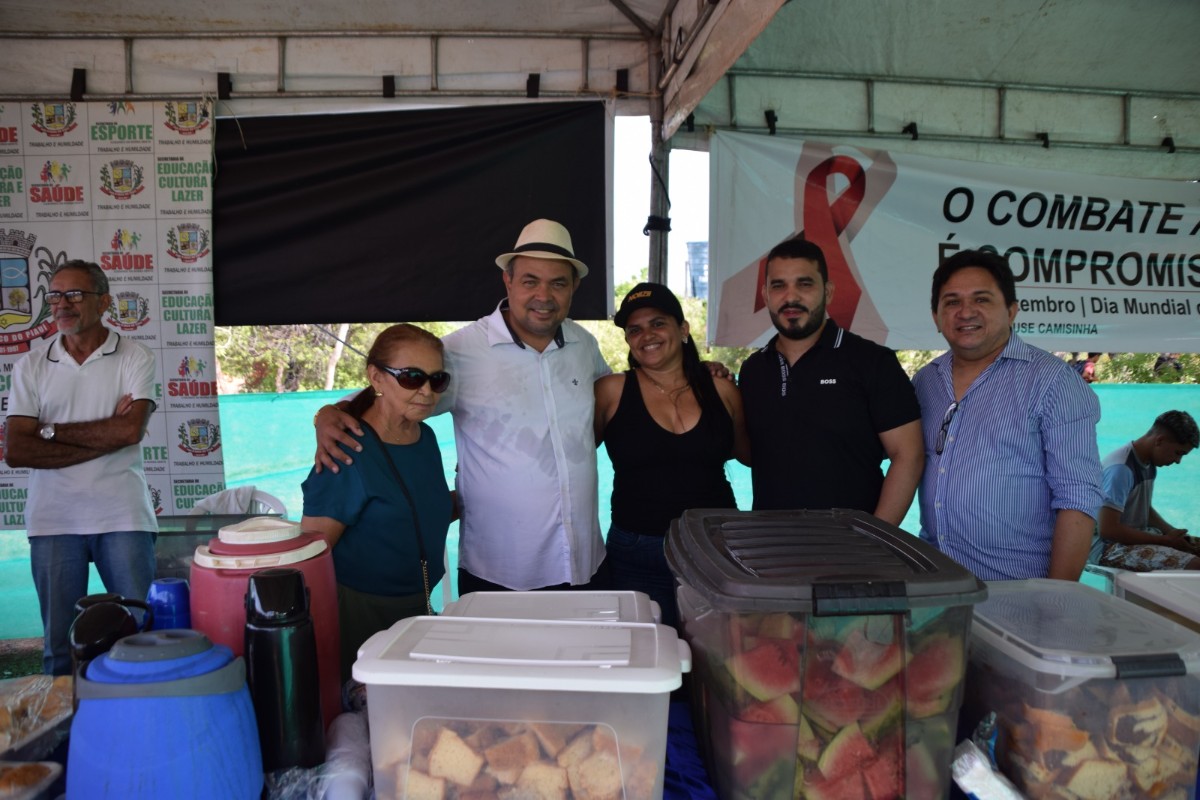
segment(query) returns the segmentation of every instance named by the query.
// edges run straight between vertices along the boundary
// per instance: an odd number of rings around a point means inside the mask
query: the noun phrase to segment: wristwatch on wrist
[[[38,432],[41,437],[46,440],[51,441],[55,439],[56,431],[54,423],[46,423],[41,425]]]

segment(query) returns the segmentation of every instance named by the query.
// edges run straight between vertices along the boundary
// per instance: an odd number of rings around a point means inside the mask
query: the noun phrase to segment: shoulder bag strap
[[[389,451],[387,446],[369,424],[360,419],[361,426],[372,434],[379,443],[388,465],[393,475],[409,505],[418,546],[427,615],[433,615],[433,610],[431,604],[427,560],[420,523],[413,496],[396,465]]]

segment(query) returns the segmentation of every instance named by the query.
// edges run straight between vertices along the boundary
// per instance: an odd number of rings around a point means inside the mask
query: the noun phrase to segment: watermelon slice
[[[928,748],[919,742],[906,747],[906,780],[907,796],[912,798],[943,797],[947,787],[943,786],[942,770],[938,768],[937,762]]]
[[[863,767],[876,759],[877,753],[863,734],[857,723],[852,723],[839,731],[822,752],[817,765],[822,775],[828,781],[837,781],[848,775],[860,773]]]
[[[767,701],[783,695],[799,691],[800,685],[799,655],[795,645],[790,640],[760,639],[756,646],[746,651],[737,653],[726,660],[725,665],[739,685],[757,700]]]
[[[849,634],[833,662],[832,669],[834,673],[868,690],[873,690],[882,686],[898,674],[904,665],[904,654],[901,644],[895,641],[885,644],[876,643],[868,639],[862,629],[854,629]]]
[[[799,757],[810,762],[817,762],[823,747],[822,743],[806,717],[801,716],[799,720],[799,726],[797,744],[797,753]]]
[[[804,784],[801,790],[801,796],[810,800],[869,800],[863,782],[862,776],[856,773],[851,773],[836,781],[820,779]]]
[[[947,712],[954,698],[954,691],[929,698],[923,698],[911,695],[908,702],[908,712],[910,717],[915,720],[933,717]]]
[[[770,724],[786,724],[793,725],[797,723],[800,717],[798,705],[791,695],[785,694],[768,701],[759,702],[748,705],[735,715],[743,721]]]
[[[904,707],[900,678],[896,677],[866,697],[868,707],[859,721],[865,735],[872,739],[878,739],[889,727],[898,722],[903,713]]]
[[[905,781],[903,769],[904,759],[903,737],[898,732],[881,741],[877,747],[878,759],[863,770],[863,778],[867,788],[868,795],[874,800],[897,800],[904,797]]]
[[[764,614],[758,628],[758,635],[763,637],[781,639],[789,639],[793,641],[802,641],[804,632],[803,624],[788,612],[776,612]]]
[[[964,656],[962,639],[946,634],[940,634],[929,637],[913,656],[907,667],[907,687],[910,703],[914,698],[920,701],[932,701],[942,695],[953,694],[964,675]]]
[[[864,769],[862,776],[867,788],[867,795],[874,800],[898,800],[903,797],[904,783],[899,758],[894,756],[880,757]]]
[[[807,663],[804,676],[802,697],[803,709],[813,722],[831,734],[858,720],[863,715],[865,691],[855,684],[842,678],[834,673],[829,662],[812,657]]]

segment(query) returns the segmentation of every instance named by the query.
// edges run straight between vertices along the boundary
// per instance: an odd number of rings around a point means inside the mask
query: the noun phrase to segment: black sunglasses
[[[419,389],[428,381],[433,392],[442,393],[447,389],[452,376],[446,371],[438,371],[430,374],[419,368],[411,367],[395,368],[373,361],[373,365],[393,376],[402,388],[414,391]]]
[[[959,407],[959,402],[952,402],[945,413],[935,446],[935,451],[937,455],[942,455],[948,434],[949,427]]]

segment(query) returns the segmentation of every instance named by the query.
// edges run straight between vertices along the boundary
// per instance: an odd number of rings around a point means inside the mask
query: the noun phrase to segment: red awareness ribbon
[[[856,159],[846,156],[834,156],[823,161],[808,174],[804,187],[803,230],[796,234],[820,246],[825,256],[830,281],[835,287],[834,296],[827,309],[828,315],[844,328],[850,329],[863,291],[853,274],[838,238],[849,223],[865,195],[866,185],[865,170]],[[830,202],[828,179],[835,174],[848,178],[849,185],[837,198]],[[756,293],[755,312],[764,307],[761,290],[765,283],[766,257],[759,262],[759,279]]]

